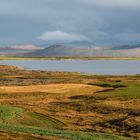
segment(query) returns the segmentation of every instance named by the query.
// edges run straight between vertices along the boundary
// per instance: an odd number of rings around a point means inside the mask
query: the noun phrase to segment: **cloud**
[[[115,37],[120,41],[126,42],[130,42],[140,40],[140,33],[135,32],[131,31],[132,32],[126,32],[117,34]]]
[[[39,39],[49,41],[88,41],[91,40],[87,37],[83,35],[70,33],[65,32],[58,30],[57,31],[47,32],[43,33],[39,38]]]
[[[133,7],[131,8],[136,7],[138,7],[139,9],[140,5],[140,1],[138,0],[84,0],[82,1],[86,4],[87,3],[88,4],[92,4],[97,6],[108,7],[125,7],[128,8],[126,7],[130,8]]]
[[[19,0],[0,0],[0,17],[1,21],[0,26],[0,34],[1,42],[6,42],[4,43],[10,42],[14,44],[22,42],[27,42],[31,43],[34,42],[38,44],[43,43],[47,40],[80,40],[88,40],[90,39],[97,44],[105,43],[122,42],[126,42],[127,38],[134,40],[138,43],[140,40],[137,34],[140,34],[140,27],[139,29],[140,22],[140,18],[138,18],[140,14],[140,0],[23,0],[25,1]],[[53,32],[48,32],[41,34],[45,31],[51,31]],[[40,39],[36,38],[40,35]],[[128,32],[133,31],[135,32]]]

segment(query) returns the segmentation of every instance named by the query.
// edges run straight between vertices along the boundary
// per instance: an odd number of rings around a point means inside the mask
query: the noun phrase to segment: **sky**
[[[66,42],[83,41],[87,41],[102,45],[115,44],[135,44],[140,43],[140,0],[0,0],[0,46],[14,44],[42,44],[50,42]]]

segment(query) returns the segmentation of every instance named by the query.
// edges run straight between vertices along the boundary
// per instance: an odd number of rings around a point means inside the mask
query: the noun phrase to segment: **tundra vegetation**
[[[6,140],[13,139],[22,140],[26,139],[35,140],[39,139],[56,140],[63,140],[67,139],[80,140],[131,140],[140,139],[140,75],[126,76],[85,75],[77,73],[62,72],[32,71],[25,70],[17,67],[0,65],[0,139],[4,139]]]
[[[0,55],[0,60],[70,60],[68,59],[73,60],[140,60],[140,57],[111,57],[103,56],[105,57],[101,56],[103,57],[99,56],[100,57],[94,56],[31,56],[33,57],[29,56],[30,57],[26,56],[4,56]]]

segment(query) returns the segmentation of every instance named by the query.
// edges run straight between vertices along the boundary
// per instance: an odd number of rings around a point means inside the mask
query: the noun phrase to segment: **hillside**
[[[28,53],[30,53],[34,51],[43,49],[43,47],[39,47],[35,45],[29,44],[25,44],[23,45],[12,45],[1,47],[0,48],[0,55],[11,56],[16,55],[14,56],[18,55],[16,56],[22,55]]]
[[[140,44],[135,44],[137,45],[121,45],[113,47],[112,46],[112,50],[120,50],[133,49],[140,48]]]
[[[57,44],[53,45],[45,44],[37,46],[31,45],[12,45],[14,46],[0,48],[0,55],[11,56],[17,56],[36,57],[71,57],[75,56],[77,57],[81,56],[94,57],[140,57],[140,46],[139,44],[135,45],[121,45],[113,47],[107,46],[109,47],[101,47],[89,42],[71,42],[67,43]]]
[[[71,46],[59,45],[53,45],[49,47],[42,50],[36,51],[30,54],[33,56],[92,56],[98,54],[102,55],[99,53],[101,52],[99,48],[92,46],[94,47],[75,47]]]
[[[27,55],[34,56],[65,56],[86,56],[105,57],[140,57],[140,47],[137,46],[133,47],[120,47],[108,48],[104,48],[96,46],[82,47],[77,47],[62,45],[53,45],[51,46],[46,48],[42,50],[38,50],[32,53],[30,53]]]

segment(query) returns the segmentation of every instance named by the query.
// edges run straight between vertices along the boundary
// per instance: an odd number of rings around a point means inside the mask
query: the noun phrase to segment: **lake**
[[[94,74],[113,75],[127,75],[140,74],[140,60],[1,60],[0,63],[1,64],[17,66],[19,66],[29,70],[38,70],[57,71],[62,71],[75,72],[79,72],[89,74]]]

